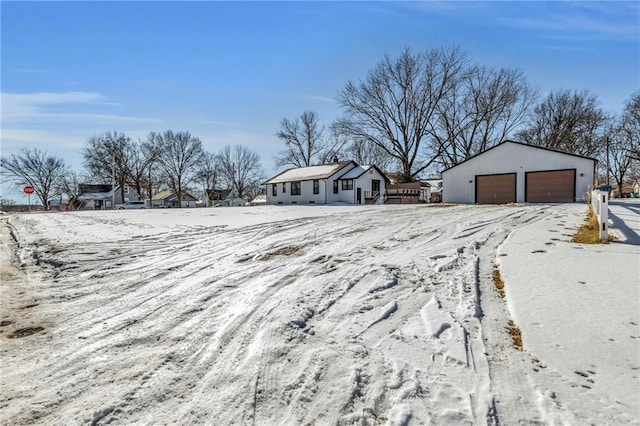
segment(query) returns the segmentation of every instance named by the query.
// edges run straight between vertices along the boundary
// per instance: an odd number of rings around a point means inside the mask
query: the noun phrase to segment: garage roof
[[[459,166],[477,157],[482,155],[491,150],[508,143],[525,146],[525,147],[538,149],[571,156],[591,160],[595,162],[598,161],[594,158],[565,152],[545,147],[536,146],[510,140],[506,140],[498,144],[459,163],[442,171],[447,171]]]

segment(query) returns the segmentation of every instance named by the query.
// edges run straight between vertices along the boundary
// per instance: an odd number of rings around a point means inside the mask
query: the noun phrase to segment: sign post
[[[28,195],[28,208],[30,212],[30,195],[34,193],[35,189],[34,190],[33,186],[28,185],[23,188],[23,192]]]

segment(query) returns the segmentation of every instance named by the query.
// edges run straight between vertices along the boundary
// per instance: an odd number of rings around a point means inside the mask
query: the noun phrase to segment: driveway
[[[609,207],[610,231],[614,233],[618,238],[620,242],[624,242],[628,244],[640,245],[640,200],[636,199],[616,199],[610,200]]]

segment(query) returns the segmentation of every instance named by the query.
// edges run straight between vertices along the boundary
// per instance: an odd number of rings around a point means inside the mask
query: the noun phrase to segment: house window
[[[313,194],[319,194],[319,180],[314,180],[313,183]]]
[[[301,193],[301,182],[291,182],[291,195],[300,195]]]
[[[277,196],[277,184],[273,184],[272,187],[272,196]]]
[[[343,180],[342,183],[342,190],[353,190],[353,180]]]
[[[333,192],[334,194],[338,194],[339,186],[338,182],[339,181],[335,180],[333,182]]]
[[[129,188],[128,186],[124,186],[124,194],[129,194]]]
[[[282,183],[282,190],[283,194],[286,193],[286,183]]]

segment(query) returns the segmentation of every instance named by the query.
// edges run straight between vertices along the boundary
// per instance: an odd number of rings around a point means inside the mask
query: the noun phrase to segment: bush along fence
[[[591,192],[591,203],[598,222],[599,230],[599,236],[601,240],[608,240],[608,209],[609,193],[606,191],[601,191],[596,189]]]

